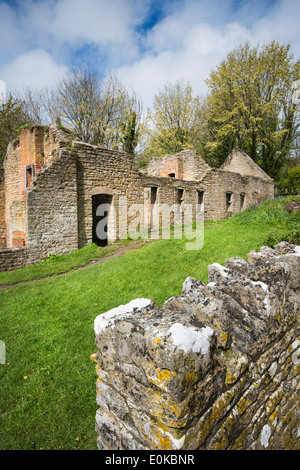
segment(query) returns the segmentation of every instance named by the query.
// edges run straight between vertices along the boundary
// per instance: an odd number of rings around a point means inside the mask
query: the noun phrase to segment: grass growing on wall
[[[130,251],[122,256],[110,259],[83,269],[13,287],[0,291],[0,340],[4,341],[6,348],[6,364],[0,364],[0,449],[96,449],[96,435],[94,429],[96,408],[96,373],[90,355],[95,352],[93,323],[96,316],[112,308],[138,297],[152,298],[159,306],[172,296],[181,294],[182,284],[188,275],[207,283],[207,265],[216,262],[223,264],[227,258],[234,256],[246,257],[249,251],[264,245],[270,234],[276,232],[279,239],[299,230],[299,216],[288,213],[286,221],[283,207],[287,200],[275,200],[256,207],[226,221],[206,224],[203,249],[195,251],[186,251],[186,240],[163,240],[144,244],[141,249]],[[39,266],[26,268],[26,275],[31,279],[45,275],[42,264],[39,272]],[[70,259],[66,257],[52,262],[51,274],[62,272],[63,263],[69,263]],[[85,264],[80,254],[85,258],[89,249],[88,261],[94,247],[76,251],[77,262],[71,266]],[[13,274],[21,276],[17,273],[2,273],[1,284],[14,283]]]

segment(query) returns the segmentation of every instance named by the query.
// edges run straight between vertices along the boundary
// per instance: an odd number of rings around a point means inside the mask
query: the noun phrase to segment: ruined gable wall
[[[244,151],[240,149],[234,149],[230,154],[221,167],[221,170],[231,172],[238,173],[242,175],[253,176],[268,181],[272,180]]]
[[[6,246],[6,231],[5,212],[5,199],[4,178],[4,168],[3,168],[0,163],[0,248],[5,248]]]
[[[51,254],[62,254],[70,252],[78,248],[77,204],[77,172],[76,157],[66,150],[61,152],[60,157],[55,160],[51,165],[41,171],[38,178],[34,181],[27,194],[28,247],[28,263],[37,262]]]
[[[149,299],[135,299],[131,303],[99,315],[94,322],[98,352],[91,357],[96,361],[97,381],[96,385],[98,410],[96,414],[96,430],[98,434],[98,449],[106,450],[295,450],[300,448],[299,417],[300,340],[299,321],[300,247],[293,247],[283,242],[272,250],[264,246],[259,253],[249,252],[248,262],[240,258],[232,258],[226,261],[226,268],[216,264],[208,266],[209,285],[188,277],[184,283],[181,296],[170,298],[159,308]]]

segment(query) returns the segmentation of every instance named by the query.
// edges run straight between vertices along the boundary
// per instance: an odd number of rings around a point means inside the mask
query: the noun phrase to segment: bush
[[[280,180],[277,184],[277,188],[280,193],[299,194],[300,192],[300,166],[296,166],[288,171],[287,178],[285,179]]]
[[[279,233],[278,231],[274,231],[269,233],[264,242],[263,245],[268,246],[273,249],[278,243],[282,241],[286,241],[292,244],[296,245],[300,245],[300,231],[298,230],[290,230],[292,231],[287,231],[283,233]]]

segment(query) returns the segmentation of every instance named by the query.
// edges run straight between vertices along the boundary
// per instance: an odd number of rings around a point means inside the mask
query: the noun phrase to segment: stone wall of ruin
[[[127,218],[127,211],[125,207],[122,210],[122,198],[126,198],[128,209],[131,204],[139,204],[143,203],[143,187],[140,180],[141,175],[138,170],[134,165],[129,155],[123,152],[105,149],[80,142],[73,141],[72,145],[76,151],[77,159],[78,210],[78,225],[79,247],[83,246],[92,241],[92,227],[93,223],[92,204],[92,196],[99,194],[107,194],[113,197],[112,202],[115,212],[117,233],[109,233],[109,241],[113,241],[115,237],[119,238],[123,230],[121,218],[125,216],[124,226],[129,225],[130,221],[130,217]],[[122,213],[120,219],[120,210]]]
[[[28,252],[27,248],[5,248],[0,250],[0,271],[11,271],[17,269],[24,268],[27,264],[28,256]]]
[[[274,185],[272,180],[262,182],[262,179],[252,176],[243,176],[235,173],[227,172],[215,169],[208,172],[203,180],[199,182],[198,187],[205,191],[204,198],[205,215],[208,220],[218,220],[226,218],[230,214],[234,214],[254,204],[259,203],[268,198],[274,197]],[[232,192],[230,209],[227,212],[226,205],[226,192]],[[244,194],[244,207],[241,209],[241,194]]]
[[[256,176],[242,176],[232,171],[224,171],[210,168],[193,150],[183,151],[176,155],[152,160],[146,175],[133,165],[132,158],[126,153],[107,149],[72,140],[75,136],[61,127],[52,126],[46,127],[38,126],[22,129],[19,139],[9,144],[4,164],[5,186],[5,222],[1,221],[1,208],[3,204],[0,199],[0,247],[16,247],[29,246],[28,263],[41,260],[50,253],[66,253],[92,242],[95,223],[92,201],[94,196],[101,194],[108,194],[112,200],[107,232],[109,243],[124,237],[131,231],[131,226],[145,232],[151,228],[155,230],[174,224],[185,223],[184,214],[186,208],[191,209],[194,220],[196,216],[196,205],[202,199],[201,209],[197,213],[203,213],[205,219],[223,219],[257,202],[274,195],[273,182],[270,178],[264,181]],[[157,215],[151,207],[151,198],[156,190],[156,202],[159,211]],[[31,165],[35,168],[27,183],[25,175],[27,165]],[[251,158],[242,156],[251,174]],[[227,191],[231,191],[230,204],[227,203]],[[6,243],[3,238],[3,232],[6,232]],[[243,193],[243,208],[240,200]],[[142,209],[134,207],[137,203]],[[169,177],[170,173],[177,177]],[[62,155],[66,156],[65,163]]]
[[[64,148],[71,150],[72,146],[71,142],[74,138],[74,135],[70,131],[66,132],[62,129],[55,125],[51,125],[44,128],[44,166],[47,166],[52,163],[55,159],[59,157],[60,151]]]
[[[268,181],[271,179],[246,153],[242,150],[237,148],[232,150],[232,151],[226,160],[221,167],[222,171],[234,172],[243,175],[251,175],[264,180]]]
[[[176,178],[188,180],[199,180],[203,178],[205,174],[210,168],[201,157],[197,156],[195,151],[191,150],[184,150],[174,155],[170,155],[163,157],[153,158],[149,163],[147,170],[147,174],[150,176],[157,176],[168,177],[170,173],[174,173]]]
[[[41,260],[50,254],[62,254],[71,252],[78,248],[77,196],[77,169],[76,160],[69,151],[64,150],[56,160],[49,166],[40,171],[39,177],[33,183],[27,193],[27,213],[28,235],[28,264],[33,263]]]
[[[92,357],[96,362],[96,370],[98,375],[96,399],[99,406],[96,416],[96,431],[98,435],[98,448],[102,450],[208,450],[217,449],[237,450],[291,450],[300,448],[299,413],[300,334],[299,327],[300,275],[300,248],[281,242],[273,250],[264,246],[259,252],[249,252],[248,261],[238,258],[227,259],[225,267],[215,264],[208,266],[209,280],[208,285],[189,277],[183,284],[182,295],[170,299],[160,308],[148,299],[139,299],[100,315],[95,320],[96,343],[98,350]]]
[[[4,178],[4,168],[3,168],[0,163],[0,249],[1,249],[6,247],[6,233],[5,214],[5,199]]]
[[[16,139],[15,141],[9,144],[6,157],[4,161],[5,189],[5,213],[6,235],[6,247],[12,247],[12,243],[13,233],[16,231],[20,231],[26,233],[27,235],[26,213],[24,189],[24,169],[21,163],[21,148],[19,139]]]

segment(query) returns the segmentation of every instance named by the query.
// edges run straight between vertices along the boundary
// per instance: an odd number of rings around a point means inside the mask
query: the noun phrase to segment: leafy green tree
[[[290,51],[290,46],[281,45],[274,41],[264,46],[251,48],[249,43],[240,46],[228,54],[215,71],[211,72],[207,82],[209,90],[208,103],[209,109],[207,123],[207,141],[205,145],[206,156],[212,158],[220,165],[234,147],[239,146],[272,177],[277,178],[279,171],[293,147],[293,142],[299,134],[300,119],[297,107],[292,98],[292,85],[300,76],[300,60],[294,62],[294,58]]]
[[[295,194],[300,194],[300,166],[297,166],[292,168],[288,171],[287,176],[285,179],[281,179],[278,183],[277,185],[277,189],[282,193]]]
[[[4,160],[6,153],[8,144],[18,135],[18,131],[20,127],[24,125],[28,120],[28,116],[25,111],[23,102],[17,99],[10,95],[8,99],[5,103],[0,104],[0,163]]]
[[[153,110],[148,110],[146,121],[143,126],[142,131],[144,142],[144,154],[151,156],[157,156],[175,153],[184,149],[195,148],[195,142],[196,130],[199,123],[199,113],[201,101],[199,97],[193,95],[192,87],[189,82],[177,81],[172,84],[165,84],[163,88],[158,91],[154,98],[153,106]]]
[[[134,110],[131,115],[128,119],[126,124],[125,122],[122,127],[123,132],[122,133],[122,140],[123,150],[128,153],[134,155],[136,146],[137,146],[139,134],[139,128],[137,122],[137,114]]]

